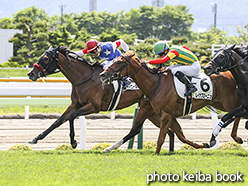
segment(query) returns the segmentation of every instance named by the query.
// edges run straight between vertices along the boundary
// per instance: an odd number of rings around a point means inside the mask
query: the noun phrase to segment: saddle
[[[111,102],[109,106],[108,111],[114,111],[118,105],[120,100],[121,93],[125,90],[123,90],[123,85],[121,81],[119,80],[115,80],[117,81],[113,81],[112,83],[114,90],[114,91]],[[124,89],[127,90],[137,90],[139,89],[135,82],[130,78],[130,84]]]
[[[197,89],[198,90],[191,95],[193,96],[185,96],[186,88],[184,84],[178,80],[178,78],[174,76],[174,82],[176,91],[180,98],[184,99],[185,101],[183,113],[183,115],[187,115],[190,113],[192,104],[192,99],[199,99],[212,100],[213,92],[213,88],[211,80],[209,76],[208,76],[204,73],[200,73],[199,76],[193,77],[188,77],[195,86]]]

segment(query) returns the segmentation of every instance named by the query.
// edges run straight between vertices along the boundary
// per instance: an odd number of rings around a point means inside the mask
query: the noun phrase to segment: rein
[[[94,69],[95,69],[92,65],[91,69],[91,73],[90,77],[82,82],[75,85],[71,85],[74,87],[76,87],[85,83],[89,81],[90,80],[94,81],[92,78],[94,74]]]
[[[123,75],[119,75],[126,66],[127,72],[126,74],[128,75],[124,75],[127,77],[131,77],[135,74],[141,69],[143,65],[141,64],[138,69],[136,69],[133,73],[129,74],[128,73],[128,63],[129,63],[131,58],[129,59],[128,60],[125,56],[121,55],[121,57],[122,57],[126,60],[124,64],[120,69],[119,71],[115,71],[111,66],[107,67],[112,70],[113,74],[112,76],[116,78],[119,77],[123,77]]]
[[[53,74],[57,73],[61,71],[58,64],[59,60],[59,56],[58,47],[56,48],[51,51],[47,51],[47,52],[51,57],[52,60],[49,60],[49,62],[44,69],[41,65],[40,65],[36,63],[35,62],[34,67],[37,67],[44,75],[44,76]],[[91,72],[90,77],[85,80],[84,81],[74,85],[72,83],[72,87],[76,87],[85,83],[89,81],[90,80],[95,81],[92,78],[94,74],[94,70],[95,70],[94,66],[91,66]],[[52,63],[54,61],[55,61],[57,66],[57,68],[58,70],[51,73],[47,71],[47,70]],[[67,59],[71,62],[70,57],[67,55],[66,54]]]
[[[152,93],[149,97],[150,98],[145,98],[147,97],[143,98],[148,101],[152,101],[151,100],[159,86],[161,78],[160,73],[158,73],[159,79],[157,84]]]
[[[133,73],[129,74],[128,73],[128,65],[130,61],[131,57],[130,59],[127,59],[125,56],[121,55],[125,60],[126,60],[124,65],[120,68],[120,70],[116,72],[113,68],[109,66],[108,68],[110,68],[113,72],[113,76],[118,77],[122,70],[126,67],[127,69],[127,74],[126,72],[127,76],[126,74],[127,77],[131,77],[139,71],[145,64],[141,63],[139,67],[139,68],[136,69]],[[156,86],[153,90],[151,95],[147,98],[145,96],[145,100],[146,100],[150,101],[154,95],[159,86],[161,78],[160,73],[158,73],[159,78],[158,82]]]
[[[94,70],[95,70],[94,66],[91,66],[91,72],[90,77],[85,80],[84,81],[74,85],[72,83],[72,87],[76,87],[81,85],[91,80],[95,82],[92,78],[94,74]],[[70,55],[66,55],[67,59],[71,62],[71,60],[69,56]],[[76,59],[76,60],[80,61],[77,59]],[[73,53],[72,51],[71,53]]]
[[[229,70],[237,66],[242,62],[246,60],[248,56],[246,56],[246,57],[240,60],[239,61],[238,63],[228,68],[228,70]]]

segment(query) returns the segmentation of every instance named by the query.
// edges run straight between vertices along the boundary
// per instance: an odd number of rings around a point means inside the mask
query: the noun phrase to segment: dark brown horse
[[[101,79],[104,83],[108,83],[113,80],[118,78],[123,75],[127,76],[131,76],[141,90],[149,100],[154,110],[160,117],[160,131],[157,143],[156,153],[159,153],[162,145],[164,142],[166,134],[169,128],[173,128],[175,122],[177,117],[182,116],[183,112],[184,100],[179,97],[176,92],[173,79],[173,76],[169,70],[165,74],[152,73],[151,71],[144,63],[140,63],[139,59],[138,59],[133,52],[129,52],[124,55],[126,56],[121,56],[115,60],[113,64],[103,72],[100,75]],[[229,111],[235,108],[239,105],[239,102],[236,91],[236,85],[234,79],[230,73],[224,73],[219,76],[213,75],[211,78],[213,85],[213,96],[212,100],[205,100],[201,99],[197,100],[193,100],[192,113],[207,105],[210,105],[218,109],[225,111]],[[242,139],[237,136],[237,130],[239,119],[237,118],[233,127],[232,136],[237,142],[241,143]]]
[[[31,80],[35,81],[40,77],[51,74],[59,70],[65,75],[72,85],[71,103],[61,117],[56,120],[50,127],[33,139],[30,143],[34,144],[46,137],[53,130],[61,125],[68,120],[70,124],[70,132],[71,144],[74,149],[78,145],[74,137],[75,136],[74,129],[74,119],[81,115],[85,115],[102,111],[107,111],[112,98],[113,90],[112,85],[102,84],[98,75],[104,70],[100,64],[92,64],[83,59],[76,59],[67,55],[71,52],[66,47],[60,46],[53,49],[47,50],[40,58],[28,75]],[[149,101],[144,100],[143,93],[139,90],[127,91],[122,93],[117,109],[121,109],[138,102],[140,103],[140,109],[136,118],[135,123],[128,135],[127,135],[116,144],[105,150],[110,151],[117,148],[140,132],[140,130],[146,118],[152,121],[158,128],[160,119],[154,112],[149,102]],[[174,124],[171,128],[182,142],[186,143],[196,148],[202,148],[206,145],[197,144],[186,139],[183,134],[180,125],[174,120]],[[173,134],[170,130],[169,134]]]
[[[225,71],[230,71],[234,77],[236,81],[238,90],[238,95],[240,102],[240,106],[239,106],[230,112],[223,116],[220,122],[216,128],[213,131],[212,137],[210,141],[210,146],[212,146],[216,143],[215,139],[222,128],[224,128],[230,124],[235,118],[239,117],[243,117],[247,118],[248,116],[248,74],[247,76],[248,70],[248,64],[247,60],[248,54],[247,50],[243,47],[235,47],[235,45],[233,45],[229,47],[225,47],[221,49],[215,54],[213,58],[204,68],[205,73],[208,75]],[[248,128],[247,125],[248,127],[247,121],[246,123],[246,128]]]

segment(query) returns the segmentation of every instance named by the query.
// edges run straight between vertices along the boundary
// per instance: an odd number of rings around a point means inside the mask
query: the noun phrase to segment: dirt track
[[[27,142],[35,137],[51,125],[56,119],[31,119],[27,120],[21,119],[0,119],[0,150],[8,150],[12,146],[16,144],[27,144]],[[130,130],[132,123],[132,119],[117,119],[113,120],[109,119],[86,119],[87,127],[86,144],[86,148],[89,149],[96,143],[108,143],[112,144],[124,137]],[[194,120],[188,119],[180,119],[178,120],[182,127],[184,133],[187,138],[198,143],[209,142],[213,126],[211,119],[198,119]],[[48,150],[53,149],[57,146],[64,143],[69,143],[69,122],[67,122],[60,127],[56,129],[43,140],[39,141],[37,145],[32,145],[32,150]],[[144,126],[144,133],[143,135],[144,141],[156,141],[158,136],[159,130],[151,122],[147,120]],[[243,146],[248,149],[247,141],[248,133],[244,127],[245,121],[247,120],[241,120],[238,135],[244,140]],[[221,144],[233,140],[230,136],[232,124],[222,131],[219,138]],[[79,120],[76,118],[75,123],[76,140],[80,143],[80,131]],[[183,144],[175,136],[175,149],[179,149]],[[164,148],[168,149],[168,137],[167,135]],[[135,139],[134,149],[137,145],[137,136]],[[127,143],[120,148],[127,148]]]

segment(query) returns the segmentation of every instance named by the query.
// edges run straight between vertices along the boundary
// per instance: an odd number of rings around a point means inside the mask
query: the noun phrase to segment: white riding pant
[[[112,63],[114,61],[105,61],[101,64],[103,65],[103,70],[107,69]]]
[[[197,61],[195,62],[191,65],[179,65],[181,64],[173,65],[168,67],[171,71],[174,76],[177,71],[181,71],[183,73],[187,76],[196,76],[201,72],[201,68],[200,63],[201,62]]]

